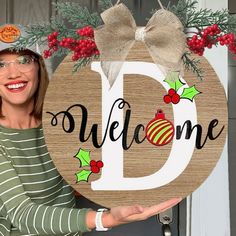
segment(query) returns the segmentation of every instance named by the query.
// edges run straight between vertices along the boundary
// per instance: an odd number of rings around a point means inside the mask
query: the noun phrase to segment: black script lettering
[[[194,129],[196,128],[196,141],[195,145],[197,149],[202,149],[206,143],[208,136],[210,140],[214,140],[218,138],[222,132],[224,128],[224,125],[221,129],[219,133],[215,136],[213,134],[213,129],[218,125],[218,121],[219,120],[215,119],[211,121],[208,127],[208,131],[203,143],[201,143],[202,135],[202,126],[198,124],[192,127],[192,124],[190,120],[188,120],[184,123],[182,127],[181,126],[177,126],[176,129],[176,138],[178,141],[181,137],[183,133],[185,126],[187,126],[186,131],[185,139],[190,139]]]
[[[130,104],[123,99],[119,98],[113,104],[108,118],[106,127],[103,138],[100,143],[98,140],[98,124],[93,124],[89,134],[86,138],[85,132],[86,133],[88,114],[86,107],[81,104],[76,104],[71,106],[65,111],[61,111],[55,114],[51,112],[45,112],[52,115],[51,124],[53,126],[58,126],[58,116],[63,115],[61,125],[64,132],[68,133],[72,133],[75,128],[75,121],[73,116],[70,111],[75,108],[80,108],[82,115],[82,119],[80,127],[79,138],[80,142],[87,142],[92,135],[92,142],[95,148],[101,148],[105,141],[107,136],[108,130],[109,128],[109,136],[112,141],[117,141],[122,135],[122,144],[124,151],[130,148],[134,140],[138,143],[142,143],[145,139],[145,137],[140,140],[139,135],[141,129],[144,130],[144,126],[140,124],[135,128],[134,135],[133,139],[129,145],[127,143],[127,136],[130,117],[131,115]],[[127,109],[125,116],[124,128],[117,138],[114,135],[114,131],[119,125],[119,121],[114,121],[110,126],[110,123],[113,111],[117,104],[118,109],[123,109],[127,105],[129,109]]]
[[[141,140],[139,139],[139,135],[141,128],[144,132],[145,128],[142,124],[139,124],[135,129],[134,134],[135,142],[138,144],[142,143],[146,138],[146,134],[144,133],[145,134],[143,138]]]
[[[120,138],[121,134],[116,138],[114,136],[114,130],[119,126],[119,122],[115,121],[111,124],[110,129],[110,133],[109,131],[111,141],[116,141]]]

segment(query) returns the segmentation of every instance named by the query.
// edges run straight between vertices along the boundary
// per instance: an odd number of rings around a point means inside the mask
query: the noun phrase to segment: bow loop
[[[147,24],[147,28],[149,28],[151,26],[156,25],[157,27],[160,26],[167,26],[165,27],[171,26],[175,28],[177,30],[183,31],[184,29],[184,28],[181,22],[176,15],[175,15],[171,12],[164,9],[159,9],[161,10],[156,11],[150,19]]]

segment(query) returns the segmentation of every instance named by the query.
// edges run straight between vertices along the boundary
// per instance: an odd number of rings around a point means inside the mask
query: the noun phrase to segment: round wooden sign
[[[143,43],[136,43],[122,67],[114,84],[111,89],[99,61],[95,61],[90,65],[73,74],[72,75],[73,62],[68,57],[60,64],[51,81],[45,99],[43,115],[43,123],[46,141],[51,156],[59,172],[72,187],[90,200],[107,207],[122,205],[142,204],[148,206],[175,197],[185,197],[194,191],[209,175],[215,166],[221,154],[226,139],[228,117],[226,99],[223,87],[213,69],[205,59],[201,57],[201,65],[206,74],[203,81],[198,80],[194,75],[187,71],[182,78],[175,71],[165,76],[152,61]]]

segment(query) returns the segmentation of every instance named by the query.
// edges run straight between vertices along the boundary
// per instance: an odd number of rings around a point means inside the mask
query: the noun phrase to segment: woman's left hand
[[[104,227],[113,227],[119,225],[148,219],[148,218],[158,214],[174,206],[179,203],[182,199],[183,198],[174,198],[172,199],[167,201],[150,207],[143,207],[139,205],[133,206],[122,206],[111,208],[110,212],[106,214],[104,214],[103,221]]]
[[[105,228],[111,228],[120,225],[138,221],[145,220],[152,216],[156,215],[174,206],[179,203],[182,199],[183,198],[174,198],[165,202],[149,207],[144,207],[139,205],[129,206],[120,206],[111,208],[111,210],[107,212],[103,212],[102,219],[102,223]],[[95,227],[95,222],[94,222],[96,212],[92,211],[88,212],[86,222],[87,222],[87,226],[91,229]]]

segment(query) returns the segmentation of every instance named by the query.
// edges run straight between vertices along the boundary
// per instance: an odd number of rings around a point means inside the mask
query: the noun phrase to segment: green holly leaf
[[[197,95],[201,93],[201,92],[196,89],[195,86],[196,85],[192,86],[188,88],[184,88],[184,89],[180,97],[183,99],[188,99],[192,101],[193,101],[193,98]]]
[[[80,171],[74,175],[76,175],[76,182],[78,183],[82,181],[84,181],[88,182],[89,178],[90,174],[91,176],[92,171],[88,170],[84,170]]]
[[[179,77],[179,72],[171,72],[169,73],[168,73],[164,81],[165,82],[169,84],[170,88],[174,89],[176,92],[184,85],[186,84],[182,82]]]
[[[80,148],[76,155],[74,157],[78,158],[80,162],[80,167],[82,167],[89,166],[90,162],[90,151],[85,150],[81,148]]]

